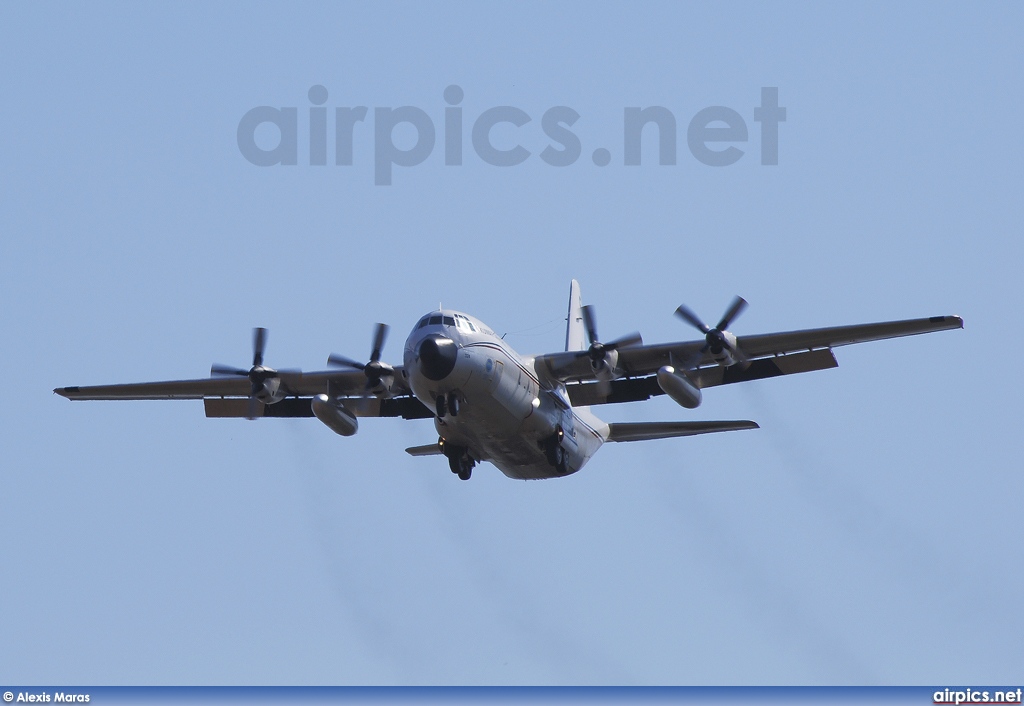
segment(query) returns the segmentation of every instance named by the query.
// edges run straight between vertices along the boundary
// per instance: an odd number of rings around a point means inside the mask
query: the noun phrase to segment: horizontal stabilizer
[[[637,441],[677,437],[736,430],[755,429],[760,426],[752,421],[714,421],[668,422],[614,423],[609,423],[609,432],[607,441],[618,442]]]
[[[413,456],[423,456],[442,455],[443,453],[439,444],[437,443],[411,447],[406,449],[407,453]]]

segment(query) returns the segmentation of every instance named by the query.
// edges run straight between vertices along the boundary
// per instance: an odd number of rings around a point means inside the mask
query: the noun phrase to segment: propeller
[[[375,329],[373,343],[368,363],[361,363],[340,354],[331,354],[328,359],[328,364],[362,371],[367,379],[367,388],[379,386],[383,377],[393,375],[394,371],[393,366],[379,361],[390,327],[383,323],[378,323]]]
[[[253,358],[252,367],[247,370],[235,367],[218,364],[211,365],[211,376],[236,376],[247,377],[251,383],[247,418],[256,419],[256,409],[259,395],[264,391],[266,382],[271,379],[279,379],[298,374],[298,371],[280,371],[264,366],[263,362],[268,332],[265,328],[258,327],[253,329]]]
[[[587,337],[590,344],[587,350],[580,352],[577,357],[588,356],[596,367],[605,359],[607,353],[618,349],[642,344],[642,338],[639,332],[633,332],[607,343],[600,342],[597,331],[594,310],[591,305],[582,306],[582,311]]]
[[[735,337],[727,330],[731,323],[741,314],[748,304],[742,297],[736,296],[723,316],[714,328],[709,327],[694,312],[684,305],[678,307],[675,314],[698,330],[705,334],[705,344],[686,365],[685,369],[689,370],[696,367],[705,353],[709,351],[714,355],[719,356],[725,351],[733,360],[743,363],[747,362],[747,358],[736,346]]]
[[[613,366],[609,364],[608,355],[619,349],[642,344],[642,338],[639,332],[633,332],[606,343],[600,342],[597,330],[594,309],[591,305],[581,307],[589,347],[585,350],[578,353],[577,358],[588,357],[595,372],[611,374]],[[603,394],[607,395],[610,391],[610,380],[599,377],[598,383],[601,387]]]

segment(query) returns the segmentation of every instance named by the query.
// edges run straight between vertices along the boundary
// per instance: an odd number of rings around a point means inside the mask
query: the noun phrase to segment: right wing
[[[257,403],[250,407],[251,383],[247,377],[216,377],[196,379],[92,386],[72,386],[54,389],[55,393],[71,400],[168,400],[203,399],[207,417],[313,417],[310,403],[312,396],[326,394],[334,398],[343,398],[345,406],[354,416],[386,416],[413,419],[433,417],[433,413],[412,396],[400,366],[396,368],[390,396],[381,398],[370,395],[366,389],[366,378],[361,371],[280,372],[281,387],[289,397],[274,404]]]
[[[55,393],[72,400],[144,400],[199,399],[211,397],[249,397],[252,383],[245,376],[225,377],[92,386],[72,386],[54,389]],[[362,371],[348,371],[328,371],[307,373],[293,372],[280,372],[281,386],[291,396],[312,396],[318,394],[332,392],[336,395],[362,395],[367,381]],[[407,392],[403,380],[401,368],[397,368],[395,378],[396,393],[403,394]]]

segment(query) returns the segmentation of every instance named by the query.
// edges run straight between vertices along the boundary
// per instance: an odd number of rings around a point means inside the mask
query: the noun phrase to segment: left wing
[[[806,359],[795,365],[784,362],[785,358],[824,352],[838,346],[959,328],[963,328],[963,320],[957,316],[938,316],[926,318],[736,337],[737,348],[747,359],[747,368],[756,368],[760,358],[765,361],[761,371],[769,374],[748,377],[738,370],[730,376],[719,372],[741,367],[702,369],[698,371],[703,385],[725,383],[821,368],[816,366],[827,362],[823,359],[812,360]],[[715,363],[708,352],[696,359],[697,354],[705,347],[705,341],[695,341],[625,347],[618,350],[617,366],[626,378],[652,375],[663,366],[689,361],[694,369]],[[535,363],[538,374],[553,381],[566,382],[596,380],[589,358],[572,351],[536,356]],[[774,361],[780,372],[773,372],[768,361]],[[824,367],[835,367],[834,359]],[[713,382],[716,375],[720,376],[719,382]],[[795,369],[783,370],[787,366]]]

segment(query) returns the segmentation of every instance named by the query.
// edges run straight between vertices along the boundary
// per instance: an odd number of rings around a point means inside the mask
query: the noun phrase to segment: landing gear
[[[455,391],[444,395],[440,395],[435,398],[435,410],[437,418],[441,419],[447,415],[454,416],[458,415],[460,408],[460,401]]]
[[[445,443],[444,452],[449,461],[450,470],[457,475],[462,480],[469,480],[472,474],[472,470],[476,463],[469,455],[467,449],[460,447],[455,447]]]
[[[554,467],[559,475],[565,475],[568,473],[567,462],[567,455],[565,450],[561,443],[564,434],[560,426],[555,433],[544,442],[543,447],[548,463]]]
[[[561,475],[565,475],[567,472],[567,455],[565,449],[560,445],[556,448],[555,457],[555,465],[557,472]]]

